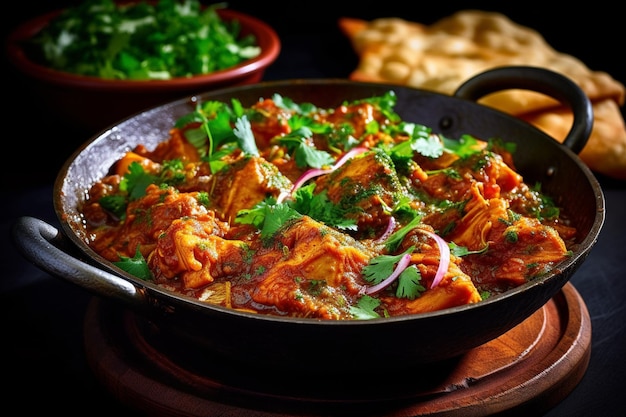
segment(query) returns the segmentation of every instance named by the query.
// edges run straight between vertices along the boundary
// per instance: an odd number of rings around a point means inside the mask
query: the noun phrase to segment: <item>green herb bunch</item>
[[[205,7],[197,0],[161,0],[154,2],[141,1],[126,3],[121,3],[110,0],[87,0],[78,5],[64,10],[32,38],[30,45],[37,59],[46,65],[58,70],[71,73],[108,79],[131,80],[162,80],[210,73],[235,66],[245,60],[258,56],[261,51],[253,35],[241,36],[240,21],[221,19],[217,10],[227,7],[225,3],[218,3]]]

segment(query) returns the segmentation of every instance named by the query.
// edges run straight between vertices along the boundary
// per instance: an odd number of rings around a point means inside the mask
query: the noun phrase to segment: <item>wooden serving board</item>
[[[96,377],[126,406],[152,416],[213,416],[250,417],[355,415],[362,416],[484,416],[499,413],[510,415],[535,415],[546,412],[569,394],[581,380],[589,362],[591,343],[591,323],[584,301],[569,282],[561,291],[532,316],[505,334],[457,358],[424,366],[419,375],[404,373],[400,370],[390,375],[348,375],[337,372],[315,380],[299,378],[297,369],[290,375],[248,375],[245,370],[229,364],[212,363],[208,353],[164,339],[143,319],[128,311],[95,297],[90,304],[85,319],[85,342],[87,358]]]

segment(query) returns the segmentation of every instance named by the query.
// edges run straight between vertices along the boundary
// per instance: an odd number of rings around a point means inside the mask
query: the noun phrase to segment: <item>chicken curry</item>
[[[152,150],[140,145],[128,151],[111,168],[109,173],[90,188],[80,210],[88,234],[90,247],[123,270],[166,289],[209,303],[260,314],[340,320],[366,319],[423,313],[479,302],[541,276],[569,255],[577,231],[539,186],[527,184],[513,166],[514,145],[501,138],[477,138],[468,134],[452,140],[422,125],[405,121],[393,110],[397,99],[392,90],[383,95],[345,102],[334,108],[321,108],[312,103],[299,103],[277,94],[246,107],[235,98],[229,102],[209,101],[197,103],[196,109],[178,120],[165,139]]]

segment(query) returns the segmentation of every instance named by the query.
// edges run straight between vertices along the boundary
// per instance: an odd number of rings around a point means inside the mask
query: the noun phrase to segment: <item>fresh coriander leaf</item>
[[[239,117],[244,113],[238,114],[234,109],[237,105],[238,100],[232,98],[231,103],[233,104],[233,108],[229,107],[228,104],[222,101],[214,100],[209,100],[199,103],[196,111],[202,115],[207,119],[212,119],[216,118],[220,114],[226,114],[232,119]],[[241,106],[241,103],[238,104]]]
[[[242,224],[249,224],[254,226],[259,229],[262,227],[266,215],[269,211],[268,206],[272,206],[276,204],[275,200],[272,198],[261,201],[253,207],[249,209],[243,209],[238,212],[235,219],[235,223]]]
[[[375,298],[368,295],[363,295],[358,301],[356,305],[350,306],[350,311],[354,319],[363,319],[363,320],[379,318],[381,316],[374,310],[381,304],[380,300]]]
[[[472,251],[468,250],[468,248],[464,246],[460,246],[453,242],[448,242],[448,245],[450,249],[452,255],[459,257],[460,257],[472,254],[478,254],[485,253],[487,250],[489,245],[487,243],[484,248],[477,250]]]
[[[412,149],[424,156],[431,158],[437,158],[443,154],[443,145],[440,141],[438,137],[434,135],[430,135],[427,138],[419,137],[412,142]]]
[[[337,205],[333,204],[328,198],[326,190],[322,193],[314,194],[315,183],[312,183],[298,189],[294,194],[293,208],[298,212],[304,215],[307,215],[316,220],[329,226],[345,230],[356,230],[356,220],[351,218],[346,217],[346,212]]]
[[[399,298],[415,299],[427,289],[421,285],[421,274],[415,265],[411,265],[402,272],[398,278],[398,286],[396,290],[396,296]]]
[[[416,216],[407,224],[400,229],[395,232],[389,237],[385,243],[385,246],[389,252],[394,252],[403,240],[407,233],[419,225],[421,221],[421,216]]]
[[[254,35],[241,33],[241,26],[238,20],[222,20],[216,10],[226,6],[226,3],[217,3],[203,8],[199,0],[186,0],[182,1],[162,0],[154,2],[141,1],[126,4],[110,0],[87,0],[72,7],[67,8],[36,35],[31,42],[38,52],[39,59],[51,67],[61,71],[110,79],[125,79],[136,80],[165,79],[211,73],[215,71],[232,67],[247,59],[258,56],[261,52]]]
[[[209,146],[209,138],[203,125],[198,128],[189,129],[185,130],[184,135],[187,141],[196,148],[200,157],[206,156]]]
[[[141,164],[136,161],[134,161],[129,164],[128,168],[129,172],[125,174],[120,184],[120,190],[127,191],[130,201],[135,200],[145,195],[145,189],[151,184],[159,182],[157,177],[151,174],[145,172]]]
[[[333,164],[335,161],[333,157],[327,152],[318,150],[311,146],[301,142],[297,147],[294,154],[297,166],[301,168],[307,167],[320,168]]]
[[[124,219],[126,214],[127,200],[126,196],[118,195],[106,195],[99,199],[99,203],[103,209],[107,210],[120,219]]]
[[[241,101],[235,98],[232,98],[231,101],[233,113],[235,117],[240,118],[245,114],[245,109],[242,104]]]
[[[348,150],[356,147],[360,145],[360,141],[354,137],[355,131],[354,127],[348,123],[341,123],[333,127],[330,132],[327,133],[327,142],[329,149],[333,150],[339,153],[343,150]],[[324,132],[316,132],[319,133],[326,133]]]
[[[366,124],[365,128],[365,132],[368,134],[377,134],[380,130],[380,123],[376,120],[371,120]]]
[[[426,157],[435,158],[440,157],[444,149],[444,144],[440,141],[440,137],[431,133],[431,129],[423,125],[403,122],[399,126],[401,131],[405,133],[409,136],[408,140],[400,142],[394,145],[388,152],[394,159],[412,158],[415,151]]]
[[[298,114],[304,115],[314,113],[312,112],[317,112],[318,108],[311,103],[304,102],[302,103],[295,103],[291,98],[285,97],[277,93],[272,96],[272,98],[275,104],[280,108],[287,110],[292,111]]]
[[[209,207],[210,205],[210,200],[208,192],[202,191],[198,192],[196,199],[202,205],[206,207]]]
[[[461,158],[466,158],[480,151],[476,146],[478,144],[477,140],[472,136],[467,134],[463,134],[458,140],[454,140],[442,137],[443,142],[446,149],[452,152]]]
[[[353,104],[368,103],[373,105],[381,111],[386,118],[393,122],[399,122],[401,119],[399,115],[395,112],[395,106],[397,102],[397,96],[395,91],[391,90],[381,95],[369,97],[364,99],[356,100],[350,103],[345,104]]]
[[[433,135],[432,128],[426,126],[421,124],[412,123],[403,121],[399,124],[399,128],[404,132],[405,132],[413,139],[423,138],[426,139]]]
[[[244,134],[245,130],[250,128],[248,122],[248,128],[242,125],[238,125],[238,120],[235,124],[235,130],[231,125],[231,113],[226,111],[221,111],[212,118],[206,120],[206,127],[210,133],[212,144],[211,153],[215,152],[219,147],[220,145],[234,141],[238,143],[240,139],[235,131],[237,129],[243,129],[239,134]],[[242,123],[247,123],[247,121]]]
[[[182,183],[186,177],[184,170],[184,165],[180,159],[173,159],[171,160],[167,160],[162,163],[162,168],[159,176],[161,181],[161,183],[165,183],[170,185],[174,185]]]
[[[286,204],[278,204],[271,206],[266,206],[266,211],[261,232],[261,239],[268,239],[273,237],[275,233],[289,221],[300,218],[301,214],[294,210]]]
[[[289,152],[293,152],[296,163],[297,166],[301,168],[307,167],[320,168],[326,165],[330,165],[335,162],[334,158],[329,154],[327,152],[318,150],[311,144],[307,144],[307,139],[312,137],[312,132],[310,128],[306,126],[301,127],[292,131],[288,134],[277,139],[278,143],[286,146]]]
[[[378,284],[386,279],[394,272],[395,266],[406,254],[411,253],[415,248],[412,246],[402,253],[398,255],[380,255],[372,258],[366,266],[362,270],[362,275],[365,280],[373,285]]]
[[[256,143],[254,135],[251,128],[251,125],[246,116],[245,115],[235,121],[235,127],[233,131],[238,140],[239,147],[240,147],[244,154],[255,156],[259,156],[259,152]]]
[[[120,261],[112,263],[115,265],[134,276],[143,280],[149,281],[153,279],[152,273],[148,267],[147,263],[145,259],[139,250],[139,245],[136,250],[135,255],[131,258],[123,256],[120,256]]]
[[[210,164],[211,172],[216,173],[228,165],[229,164],[222,159],[236,150],[237,146],[234,144],[227,144],[229,145],[224,145],[217,151],[212,153],[211,157],[207,157],[201,158]]]
[[[273,199],[269,199],[257,204],[252,209],[240,210],[237,214],[235,222],[241,224],[251,224],[261,230],[261,238],[265,240],[272,238],[277,231],[287,222],[294,219],[300,218],[302,215],[285,203],[276,204]]]
[[[297,130],[303,127],[308,128],[312,133],[323,134],[329,134],[333,132],[333,128],[332,124],[328,123],[321,123],[317,121],[310,117],[296,113],[289,118],[288,123],[289,127],[293,130]]]

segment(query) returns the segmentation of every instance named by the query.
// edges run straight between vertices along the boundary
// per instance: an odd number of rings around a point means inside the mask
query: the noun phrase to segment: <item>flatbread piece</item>
[[[579,156],[595,172],[626,181],[626,129],[620,108],[624,105],[626,91],[625,86],[605,72],[591,70],[577,58],[554,50],[537,31],[514,22],[501,13],[476,10],[463,10],[429,25],[392,17],[366,21],[347,17],[339,20],[339,27],[350,40],[359,58],[359,66],[349,75],[352,80],[390,83],[415,87],[451,95],[465,80],[486,70],[500,66],[527,65],[543,67],[560,73],[572,79],[590,98],[594,111],[594,125],[590,139]],[[539,93],[523,90],[507,90],[484,97],[480,102],[526,120],[562,142],[571,126],[573,118],[569,110],[552,98]]]

